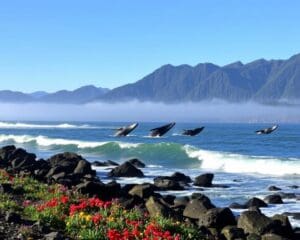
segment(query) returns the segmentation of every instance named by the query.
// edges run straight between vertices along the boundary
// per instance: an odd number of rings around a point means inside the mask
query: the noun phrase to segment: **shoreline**
[[[64,153],[53,156],[46,160],[36,160],[36,156],[21,149],[17,149],[11,145],[0,149],[0,168],[5,170],[14,176],[22,175],[31,177],[42,183],[46,183],[50,186],[53,184],[61,184],[70,189],[75,189],[76,192],[86,195],[90,197],[96,196],[103,201],[110,201],[115,198],[123,209],[131,209],[136,207],[153,217],[158,216],[178,221],[183,224],[187,223],[194,229],[201,230],[205,237],[221,237],[221,239],[235,239],[231,236],[239,236],[242,240],[254,235],[261,239],[269,239],[270,236],[260,237],[264,235],[281,236],[287,239],[298,239],[300,234],[298,227],[293,230],[286,215],[277,215],[272,218],[267,217],[258,209],[261,207],[266,207],[270,204],[281,204],[283,196],[276,194],[272,194],[264,201],[257,198],[253,198],[243,204],[233,203],[232,208],[240,208],[242,212],[238,219],[229,208],[222,208],[215,206],[205,194],[205,190],[200,193],[195,193],[188,197],[178,197],[171,195],[161,195],[159,192],[172,190],[181,191],[190,185],[195,185],[200,188],[210,188],[217,187],[226,188],[231,186],[221,185],[217,185],[213,183],[214,174],[209,173],[200,175],[193,179],[181,173],[175,173],[170,176],[155,177],[154,184],[149,183],[141,184],[127,184],[122,186],[117,182],[119,177],[128,177],[126,178],[138,177],[142,179],[144,176],[143,169],[145,165],[137,159],[127,161],[120,165],[113,162],[99,162],[94,164],[108,167],[112,169],[109,173],[109,177],[112,181],[108,183],[103,183],[97,176],[90,163],[79,155],[72,153]],[[257,220],[261,221],[260,227],[256,225]],[[272,190],[276,189],[274,185]]]

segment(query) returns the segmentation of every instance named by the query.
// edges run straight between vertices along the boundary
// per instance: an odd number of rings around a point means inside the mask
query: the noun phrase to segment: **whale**
[[[191,129],[187,129],[183,130],[183,131],[182,135],[191,136],[195,136],[199,134],[204,128],[205,127],[201,127],[199,128]]]
[[[276,125],[272,126],[272,127],[259,130],[255,131],[257,135],[258,133],[258,135],[265,134],[269,134],[276,130],[278,127],[278,125]]]
[[[173,122],[156,128],[151,129],[150,132],[150,136],[153,137],[160,137],[167,133],[170,129],[174,127],[176,123]]]
[[[133,123],[133,124],[126,126],[124,126],[120,128],[116,129],[115,137],[116,136],[126,136],[134,130],[134,129],[138,127],[138,123]]]

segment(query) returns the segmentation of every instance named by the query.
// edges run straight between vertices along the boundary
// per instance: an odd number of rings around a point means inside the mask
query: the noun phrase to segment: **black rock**
[[[123,164],[111,170],[108,174],[109,177],[142,177],[144,176],[143,172],[139,169],[135,167],[135,166],[128,162],[124,162]]]
[[[173,173],[170,177],[173,180],[179,182],[187,183],[191,183],[192,181],[190,177],[185,175],[185,174],[178,172]]]
[[[216,207],[213,205],[208,197],[202,194],[200,195],[196,198],[190,200],[190,201],[186,206],[183,213],[183,216],[194,219],[199,219],[200,215],[211,209]]]
[[[198,224],[200,226],[204,226],[210,228],[216,228],[220,230],[224,227],[228,225],[235,225],[236,223],[235,217],[229,208],[212,208],[214,209],[209,209],[209,210],[205,212],[200,214]]]
[[[281,196],[277,194],[273,194],[273,195],[266,196],[264,199],[264,201],[268,203],[269,204],[283,204],[283,202]]]
[[[245,239],[245,235],[243,229],[239,228],[238,228],[235,226],[226,226],[222,229],[221,233],[223,237],[224,236],[226,240]]]
[[[150,216],[155,217],[159,216],[166,217],[170,217],[172,214],[172,212],[170,208],[162,203],[160,200],[155,197],[151,196],[147,201],[146,203],[146,207],[150,215]]]
[[[174,205],[175,207],[184,206],[184,207],[188,204],[190,199],[186,196],[182,197],[176,197],[174,200]]]
[[[282,189],[280,188],[275,186],[271,186],[267,189],[270,191],[278,191]]]
[[[161,190],[184,190],[184,188],[177,182],[171,179],[169,178],[171,177],[158,177],[154,178],[154,185]]]
[[[238,220],[237,228],[238,227],[243,229],[245,233],[252,234],[262,235],[266,233],[268,233],[276,226],[273,221],[273,220],[258,212],[254,211],[246,211],[241,214],[241,215]]]
[[[295,219],[298,220],[300,220],[300,212],[284,212],[283,215],[290,216]]]
[[[127,161],[129,162],[133,165],[138,168],[144,168],[147,166],[145,164],[138,159],[136,158],[134,158]]]
[[[103,187],[103,189],[97,193],[96,193],[98,197],[102,199],[107,201],[115,198],[119,198],[121,193],[121,185],[115,181],[113,181],[101,186]]]
[[[154,195],[154,191],[158,189],[153,185],[148,183],[145,184],[135,185],[129,192],[129,194],[133,196],[137,196],[144,199]]]
[[[294,193],[289,193],[279,192],[278,194],[282,197],[280,198],[286,199],[290,199],[297,198],[296,194]]]
[[[83,183],[77,185],[76,188],[80,193],[85,194],[89,194],[87,195],[92,196],[97,195],[97,194],[102,192],[104,188],[104,184],[100,182],[97,182],[87,181]]]
[[[74,170],[75,175],[77,173],[84,175],[88,174],[95,175],[95,171],[92,170],[91,165],[88,161],[84,160],[80,160],[77,165],[75,169]]]
[[[247,208],[254,207],[259,207],[257,208],[264,207],[268,207],[268,206],[263,200],[253,197],[255,198],[252,198],[245,203],[245,205]]]
[[[195,186],[206,187],[211,187],[212,185],[212,181],[214,177],[214,174],[210,173],[206,173],[206,174],[199,175],[199,176],[195,178],[194,183]]]

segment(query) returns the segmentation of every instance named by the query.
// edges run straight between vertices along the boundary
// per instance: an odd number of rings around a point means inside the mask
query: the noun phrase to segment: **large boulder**
[[[104,184],[101,182],[86,181],[86,182],[81,183],[76,186],[77,191],[83,194],[88,194],[90,196],[98,195],[100,193],[104,190]]]
[[[63,153],[57,154],[48,159],[49,164],[50,162],[51,167],[54,167],[59,166],[63,168],[66,173],[73,173],[79,162],[79,161],[83,160],[87,161],[81,157],[83,156],[77,155],[79,154],[68,152]]]
[[[287,238],[293,238],[294,232],[293,234],[293,229],[290,222],[288,217],[284,215],[280,214],[275,214],[271,219],[278,223],[278,225],[275,232],[276,233]]]
[[[257,208],[264,207],[268,207],[268,205],[262,200],[258,198],[255,197],[250,199],[245,203],[245,205],[247,208],[254,207],[259,207]]]
[[[190,183],[192,182],[191,178],[180,172],[176,172],[174,173],[169,177],[173,180],[179,182],[186,183],[184,184]]]
[[[239,228],[238,228],[235,226],[226,226],[222,229],[221,233],[224,237],[227,240],[244,239],[245,239],[245,235],[243,229]]]
[[[7,162],[12,158],[10,157],[12,153],[13,152],[17,149],[16,148],[14,145],[7,145],[9,146],[5,146],[1,148],[0,149],[0,164],[1,166],[5,166],[9,163]]]
[[[154,191],[158,189],[157,188],[151,184],[147,183],[144,184],[136,185],[129,191],[129,194],[133,196],[137,196],[144,199],[154,195]]]
[[[144,176],[143,172],[139,169],[135,167],[135,166],[128,162],[124,162],[122,165],[118,166],[110,171],[108,174],[109,177],[142,177]]]
[[[282,190],[282,189],[276,186],[272,186],[274,185],[268,187],[269,192],[270,191],[278,191]]]
[[[161,190],[182,190],[184,189],[178,182],[173,180],[169,177],[157,177],[155,178],[154,179],[154,185]]]
[[[88,161],[84,160],[80,160],[77,165],[75,169],[74,168],[74,173],[76,174],[80,174],[84,175],[88,174],[95,175],[95,171],[93,169],[92,171],[91,165]]]
[[[212,181],[214,177],[214,174],[210,173],[206,173],[206,174],[199,175],[199,176],[195,178],[194,183],[195,186],[206,187],[211,187],[212,185]]]
[[[150,215],[150,216],[155,217],[159,216],[166,217],[170,217],[172,212],[170,208],[169,208],[165,205],[161,203],[161,201],[157,198],[152,196],[147,200],[146,205],[146,207]]]
[[[275,225],[273,220],[262,214],[256,211],[246,211],[241,214],[241,215],[238,220],[238,224],[237,225],[238,227],[243,229],[245,233],[251,234],[251,233],[259,235],[264,235],[262,234],[268,233],[272,231],[276,225]]]
[[[277,194],[272,194],[274,195],[269,195],[264,198],[264,201],[268,203],[269,204],[283,204],[283,202],[281,196]]]
[[[129,162],[133,165],[138,168],[144,168],[147,166],[145,164],[138,159],[136,158],[134,158],[127,161]]]
[[[224,227],[228,225],[235,225],[236,223],[235,217],[234,216],[232,212],[229,208],[212,208],[214,209],[210,209],[205,212],[200,214],[198,224],[200,226],[204,226],[208,228],[216,228],[220,230]]]
[[[201,195],[199,194],[198,198],[191,199],[189,203],[186,206],[183,213],[183,216],[194,219],[199,219],[200,215],[206,212],[210,209],[215,208],[215,206],[213,205],[208,197],[202,194]]]

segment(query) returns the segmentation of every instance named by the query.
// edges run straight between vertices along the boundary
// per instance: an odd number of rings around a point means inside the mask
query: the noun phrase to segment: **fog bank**
[[[0,121],[7,121],[11,120],[18,121],[100,121],[128,122],[135,121],[141,122],[148,121],[166,122],[170,121],[185,122],[244,122],[248,123],[263,122],[267,122],[278,123],[282,122],[295,123],[300,123],[300,105],[291,106],[287,105],[262,105],[255,103],[250,103],[234,104],[217,101],[193,103],[171,104],[144,102],[135,102],[117,103],[112,104],[106,103],[95,103],[83,105],[55,104],[34,103],[26,104],[22,104],[0,103]]]

